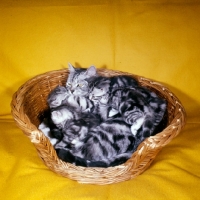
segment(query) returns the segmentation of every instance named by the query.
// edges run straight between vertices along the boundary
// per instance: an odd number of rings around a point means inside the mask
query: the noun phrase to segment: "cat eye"
[[[67,82],[67,86],[71,86],[72,84],[69,82]]]
[[[83,87],[85,85],[81,84],[76,85],[79,87]]]

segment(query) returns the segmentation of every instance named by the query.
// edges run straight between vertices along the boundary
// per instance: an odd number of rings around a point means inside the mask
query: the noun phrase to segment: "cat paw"
[[[100,99],[100,103],[105,104],[107,104],[108,100],[108,95],[106,95],[102,96],[102,98]]]
[[[83,145],[83,142],[79,141],[81,140],[74,139],[73,141],[72,139],[71,145],[75,147],[76,148],[77,148]]]
[[[131,127],[131,131],[134,136],[136,136],[137,132],[141,127],[144,122],[144,118],[140,118],[138,119],[133,123]]]
[[[55,146],[59,141],[59,140],[55,138],[51,138],[50,141],[53,146]]]

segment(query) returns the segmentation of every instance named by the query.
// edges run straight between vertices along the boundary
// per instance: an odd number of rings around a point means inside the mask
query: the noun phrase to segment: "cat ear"
[[[85,73],[86,75],[91,76],[95,76],[97,72],[96,71],[96,67],[94,66],[90,66]]]
[[[68,68],[70,72],[75,72],[75,69],[71,63],[68,63]]]

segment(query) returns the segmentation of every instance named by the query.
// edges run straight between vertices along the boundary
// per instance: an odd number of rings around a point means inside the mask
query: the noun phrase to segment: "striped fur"
[[[70,71],[66,84],[67,89],[74,95],[79,96],[87,96],[89,92],[89,85],[93,78],[95,78],[98,76],[96,70],[97,69],[93,66],[89,67],[88,69],[82,68],[74,68],[70,63],[69,66],[69,73]]]
[[[95,67],[91,67],[87,69],[75,68],[69,64],[69,69],[70,73],[67,80],[66,87],[59,86],[49,95],[48,102],[51,108],[51,121],[57,126],[58,130],[54,136],[58,139],[55,148],[59,157],[65,161],[73,163],[76,165],[98,167],[107,167],[121,164],[131,157],[132,154],[140,143],[146,138],[155,134],[162,121],[166,108],[166,101],[159,97],[153,92],[144,87],[139,86],[136,80],[129,76],[104,77],[98,76]]]
[[[91,91],[92,97],[93,98],[89,98],[94,101],[96,110],[98,107],[98,112],[103,110],[104,116],[110,117],[110,112],[114,109],[118,115],[120,115],[126,123],[131,125],[131,128],[133,135],[137,135],[141,136],[142,135],[144,139],[154,134],[157,127],[163,118],[166,110],[166,101],[158,96],[153,92],[144,87],[137,86],[131,87],[127,87],[115,89],[108,93],[102,93],[102,91],[107,90],[104,88],[109,88],[109,84],[106,80],[104,83],[99,82],[98,84],[94,84],[94,86]],[[107,101],[103,98],[106,96]]]
[[[112,117],[118,114],[119,113],[118,110],[110,106],[109,105],[108,103],[109,99],[113,92],[114,91],[119,88],[135,87],[139,85],[138,84],[137,81],[133,78],[129,76],[123,75],[124,76],[104,77],[97,77],[90,86],[91,85],[89,93],[89,99],[93,101],[95,105],[94,111],[93,112],[101,117],[101,119],[105,121],[106,120],[110,117]]]
[[[62,86],[57,86],[49,95],[47,101],[50,108],[54,108],[59,106],[62,105],[68,105],[78,111],[85,112],[89,112],[93,109],[94,105],[92,101],[87,98],[83,96],[77,96],[72,94],[66,87]]]
[[[90,114],[81,115],[78,117],[77,113],[73,113],[67,108],[63,106],[52,111],[52,115],[57,115],[52,117],[52,119],[62,132],[63,138],[55,146],[59,157],[65,161],[73,163],[77,165],[90,166],[94,166],[99,167],[103,165],[106,167],[115,165],[120,164],[126,160],[130,158],[136,147],[135,144],[135,138],[131,132],[130,126],[124,122],[116,119],[100,123],[99,118],[95,120],[95,116],[92,116],[93,121]]]

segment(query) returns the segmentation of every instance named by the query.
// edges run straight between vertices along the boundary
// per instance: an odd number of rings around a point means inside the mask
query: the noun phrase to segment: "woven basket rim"
[[[75,171],[81,171],[81,173],[88,171],[88,167],[75,166],[69,163],[66,163],[58,158],[54,150],[52,150],[52,146],[44,134],[40,131],[36,125],[31,123],[31,121],[27,115],[22,113],[24,108],[23,105],[24,96],[28,90],[30,90],[37,84],[38,80],[46,79],[50,79],[54,74],[58,74],[64,76],[69,72],[68,69],[55,70],[43,73],[35,76],[24,83],[13,95],[11,103],[11,112],[14,119],[19,128],[29,137],[31,141],[35,146],[38,151],[39,155],[43,160],[46,165],[52,170],[57,173],[61,175],[69,178],[83,183],[102,184],[107,184],[119,182],[131,179],[142,173],[149,166],[156,156],[158,152],[174,138],[178,135],[184,126],[186,122],[186,114],[185,110],[180,101],[167,87],[160,83],[151,79],[147,78],[137,75],[126,72],[118,71],[117,70],[99,69],[97,68],[98,72],[110,74],[115,75],[123,74],[124,75],[129,75],[135,77],[140,83],[147,84],[152,88],[160,87],[162,92],[168,95],[169,97],[168,101],[172,101],[173,103],[175,113],[173,118],[169,125],[161,132],[155,135],[148,138],[139,145],[137,149],[133,154],[131,158],[125,163],[121,165],[115,167],[103,168],[95,168],[90,167],[91,172],[87,172],[89,173],[88,178],[78,172],[78,175],[70,174]],[[144,162],[140,164],[132,162],[138,154],[143,154],[141,153],[147,149],[148,152],[155,149],[157,151],[151,160],[145,165],[145,157]],[[42,153],[44,145],[48,150],[46,151],[51,152],[51,157],[54,157],[55,161],[58,166],[53,166],[44,159]],[[137,165],[142,168],[143,167],[142,171],[135,172],[133,167]],[[115,170],[115,174],[113,179],[105,174],[111,174],[109,173]],[[97,174],[97,181],[92,181],[92,174]],[[160,142],[160,137],[165,138],[165,142]],[[117,177],[116,170],[119,171],[119,176]],[[127,174],[129,175],[123,177],[123,173]],[[62,170],[64,171],[60,172],[60,168],[64,169]],[[170,132],[174,133],[168,136]],[[103,175],[99,176],[102,171]],[[118,179],[115,179],[116,176]]]

